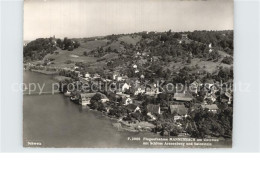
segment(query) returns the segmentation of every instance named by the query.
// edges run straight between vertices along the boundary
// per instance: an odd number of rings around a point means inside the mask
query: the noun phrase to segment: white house
[[[145,87],[139,86],[141,87],[136,87],[134,90],[134,95],[142,94],[145,93]]]
[[[101,78],[101,76],[100,75],[96,73],[96,74],[93,75],[93,78],[96,79]]]
[[[118,81],[122,81],[123,80],[122,76],[117,76],[116,79]]]
[[[90,78],[90,74],[89,73],[85,73],[85,78]]]
[[[90,104],[90,102],[91,98],[97,93],[81,93],[79,96],[79,104],[84,105]]]
[[[132,99],[129,97],[122,97],[123,106],[124,105],[128,105],[133,103]]]
[[[114,79],[112,80],[116,80],[116,78],[118,74],[113,74],[112,78]]]
[[[120,84],[119,88],[120,86],[120,91],[123,92],[125,92],[130,89],[131,86],[127,83],[122,84],[124,85]]]
[[[202,105],[200,106],[204,109],[207,109],[211,112],[216,113],[218,109],[217,105],[216,104],[213,104],[209,105]]]
[[[175,115],[174,118],[175,123],[177,120],[182,120],[183,118],[183,117],[179,115]]]

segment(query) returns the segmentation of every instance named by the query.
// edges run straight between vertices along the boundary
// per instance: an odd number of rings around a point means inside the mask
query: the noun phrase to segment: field
[[[52,54],[48,54],[44,57],[42,61],[38,61],[41,65],[46,61],[52,61],[52,64],[48,67],[63,68],[72,68],[78,63],[84,63],[89,69],[93,70],[106,68],[108,61],[117,60],[117,64],[115,69],[119,69],[122,64],[130,61],[130,63],[136,63],[139,65],[143,65],[150,62],[150,58],[142,57],[136,59],[135,54],[138,51],[134,50],[141,44],[137,44],[143,39],[140,35],[133,34],[129,35],[120,35],[112,39],[108,37],[90,38],[85,38],[73,39],[80,43],[80,46],[71,51],[61,49],[57,47],[57,50]],[[223,51],[218,51],[220,57],[216,60],[212,60],[208,61],[204,58],[192,58],[189,64],[181,58],[173,58],[171,62],[166,63],[161,61],[160,59],[156,61],[161,63],[164,70],[169,69],[173,72],[177,72],[184,67],[192,68],[193,72],[200,73],[205,71],[211,74],[216,74],[220,68],[232,68],[234,64],[230,65],[222,63],[223,57],[231,56]],[[148,38],[144,41],[148,42],[153,40],[150,38]],[[190,44],[191,40],[185,40],[186,44]],[[103,53],[99,53],[98,49],[99,51],[102,47]],[[130,50],[131,50],[130,54],[125,53]],[[126,61],[122,58],[127,58],[127,61]],[[159,44],[154,47],[158,47]],[[87,53],[87,55],[83,53]]]
[[[199,70],[203,70],[209,73],[213,74],[217,71],[218,71],[220,67],[227,68],[231,68],[233,67],[233,63],[232,65],[225,64],[221,62],[225,56],[229,56],[229,55],[223,52],[220,53],[221,57],[216,61],[204,61],[204,60],[199,58],[195,58],[191,59],[191,63],[182,64],[184,63],[182,62],[176,62],[178,63],[173,62],[169,63],[166,68],[172,68],[175,70],[179,70],[184,67],[196,67],[198,71]]]
[[[84,39],[77,39],[78,42],[79,40],[80,46],[72,51],[57,49],[56,53],[52,54],[47,54],[44,58],[40,63],[42,63],[47,60],[53,60],[53,64],[50,67],[62,68],[67,67],[74,67],[76,63],[80,62],[88,64],[89,68],[93,69],[97,68],[101,68],[106,65],[106,60],[110,60],[113,59],[118,58],[118,54],[113,52],[106,54],[102,57],[84,56],[84,51],[88,53],[98,48],[102,47],[106,49],[110,47],[111,50],[116,50],[120,52],[124,51],[125,49],[121,42],[125,42],[123,43],[128,44],[136,45],[137,42],[140,41],[141,37],[139,36],[125,36],[119,37],[117,41],[109,42],[109,40],[105,39],[99,40],[97,39],[89,41]]]
[[[122,36],[117,40],[121,41],[125,42],[123,43],[135,45],[141,40],[141,36],[132,36],[126,35],[128,36]]]
[[[83,53],[85,49],[83,47],[79,47],[79,48],[72,50],[74,51],[60,50],[59,48],[58,53],[59,54],[50,54],[46,55],[43,61],[47,59],[54,59],[53,62],[50,67],[63,68],[68,67],[66,68],[74,67],[76,63],[82,62],[83,63],[87,63],[90,69],[102,68],[106,63],[105,61],[96,62],[98,58],[94,57],[84,56]]]

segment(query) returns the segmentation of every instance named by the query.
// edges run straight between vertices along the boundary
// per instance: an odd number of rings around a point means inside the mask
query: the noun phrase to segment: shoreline
[[[118,129],[118,131],[126,131],[135,133],[144,132],[141,130],[133,129],[133,127],[129,125],[125,125],[130,121],[122,121],[122,119],[116,117],[110,116],[105,112],[102,112],[97,110],[91,109],[88,105],[87,107],[89,111],[93,111],[99,113],[101,116],[110,120],[113,121],[112,124],[112,126]]]
[[[117,131],[122,132],[129,132],[132,134],[149,134],[153,136],[153,137],[150,138],[159,138],[178,139],[185,139],[190,138],[192,137],[180,136],[163,136],[148,130],[134,129],[133,128],[139,124],[143,122],[144,121],[142,121],[137,124],[128,124],[129,121],[122,121],[122,119],[120,117],[119,119],[115,117],[107,115],[107,113],[92,109],[88,106],[84,106],[90,111],[92,111],[99,114],[103,117],[108,119],[112,121],[111,125],[112,123],[113,128],[116,128]],[[194,146],[190,146],[188,145],[182,148],[195,149],[210,149],[214,148],[218,149],[227,148],[232,148],[232,139],[222,139],[214,137],[210,138],[203,138],[203,143],[212,143],[212,146],[197,146],[199,147]],[[165,146],[162,148],[179,148],[177,147]],[[217,139],[217,141],[213,141],[207,140],[205,141],[204,139]],[[149,146],[150,149],[153,146]],[[200,139],[198,138],[193,138],[196,139]],[[198,142],[196,143],[200,143],[202,142]],[[147,123],[149,122],[144,122]]]
[[[29,70],[29,71],[38,73],[48,75],[58,75],[58,72],[56,71],[52,71],[40,70],[33,69]]]
[[[122,131],[129,132],[137,134],[138,133],[143,133],[141,134],[147,133],[152,134],[159,137],[172,138],[184,138],[186,137],[170,136],[162,136],[157,133],[153,133],[152,131],[140,129],[137,128],[139,123],[143,123],[142,122],[140,122],[136,124],[127,124],[131,121],[122,121],[122,119],[116,117],[110,116],[105,112],[103,112],[96,110],[92,109],[88,106],[85,107],[87,107],[89,111],[92,111],[101,114],[101,116],[106,118],[112,121],[111,126],[112,124],[113,128],[117,128],[118,131]],[[219,140],[220,144],[215,144],[213,148],[224,148],[222,147],[215,147],[221,145],[222,143],[226,143],[229,144],[224,146],[232,148],[232,140],[228,139],[220,140],[219,138],[215,138]],[[57,74],[55,74],[48,72],[49,73],[43,72],[37,72],[40,70],[30,70],[28,71],[37,73],[51,76]],[[67,98],[63,93],[59,93],[62,94],[64,98]],[[197,148],[195,147],[188,147],[191,148]],[[145,122],[144,123],[149,123],[147,122],[143,121]],[[203,147],[206,148],[208,147]],[[82,105],[81,107],[83,107]],[[135,129],[136,128],[138,129]]]

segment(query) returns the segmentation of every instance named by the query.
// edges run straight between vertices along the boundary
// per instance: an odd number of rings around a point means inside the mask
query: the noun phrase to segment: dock
[[[44,92],[38,93],[35,92],[31,93],[23,93],[24,96],[34,96],[47,95],[51,95],[62,94],[59,92]]]

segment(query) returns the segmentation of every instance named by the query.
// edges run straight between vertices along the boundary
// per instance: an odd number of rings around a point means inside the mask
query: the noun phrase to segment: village
[[[139,64],[144,60],[152,64],[155,62],[160,63],[162,57],[158,56],[151,56],[151,50],[138,48],[139,49],[131,49],[131,54],[127,50],[122,53],[129,56],[126,58],[133,61],[128,62],[127,68],[123,68],[118,65],[108,71],[100,72],[88,72],[85,65],[81,64],[76,64],[69,67],[62,67],[58,68],[50,67],[53,61],[49,59],[42,65],[36,65],[32,63],[26,64],[27,68],[36,70],[39,72],[50,72],[58,73],[61,92],[72,101],[80,105],[89,107],[90,109],[99,111],[110,117],[118,119],[118,123],[114,124],[117,128],[122,128],[132,132],[149,131],[165,136],[189,136],[201,138],[210,137],[229,138],[231,135],[230,117],[229,115],[226,124],[222,124],[224,119],[222,114],[233,115],[229,112],[232,105],[232,79],[228,77],[218,79],[208,73],[206,74],[197,69],[190,72],[193,73],[192,78],[184,76],[182,81],[173,78],[177,78],[189,71],[185,67],[175,74],[173,71],[168,70],[164,73],[159,74],[151,71],[151,67],[144,67],[145,64]],[[189,45],[191,44],[187,34],[181,34],[176,42],[180,45]],[[206,45],[206,49],[209,55],[216,52],[211,43]],[[101,49],[100,47],[88,53],[88,55],[98,54]],[[193,56],[190,50],[187,54],[187,64]],[[119,59],[109,60],[108,64]],[[107,49],[108,53],[114,51]],[[222,123],[216,122],[222,120]],[[72,44],[76,44],[73,40]],[[124,59],[124,55],[120,57]]]

